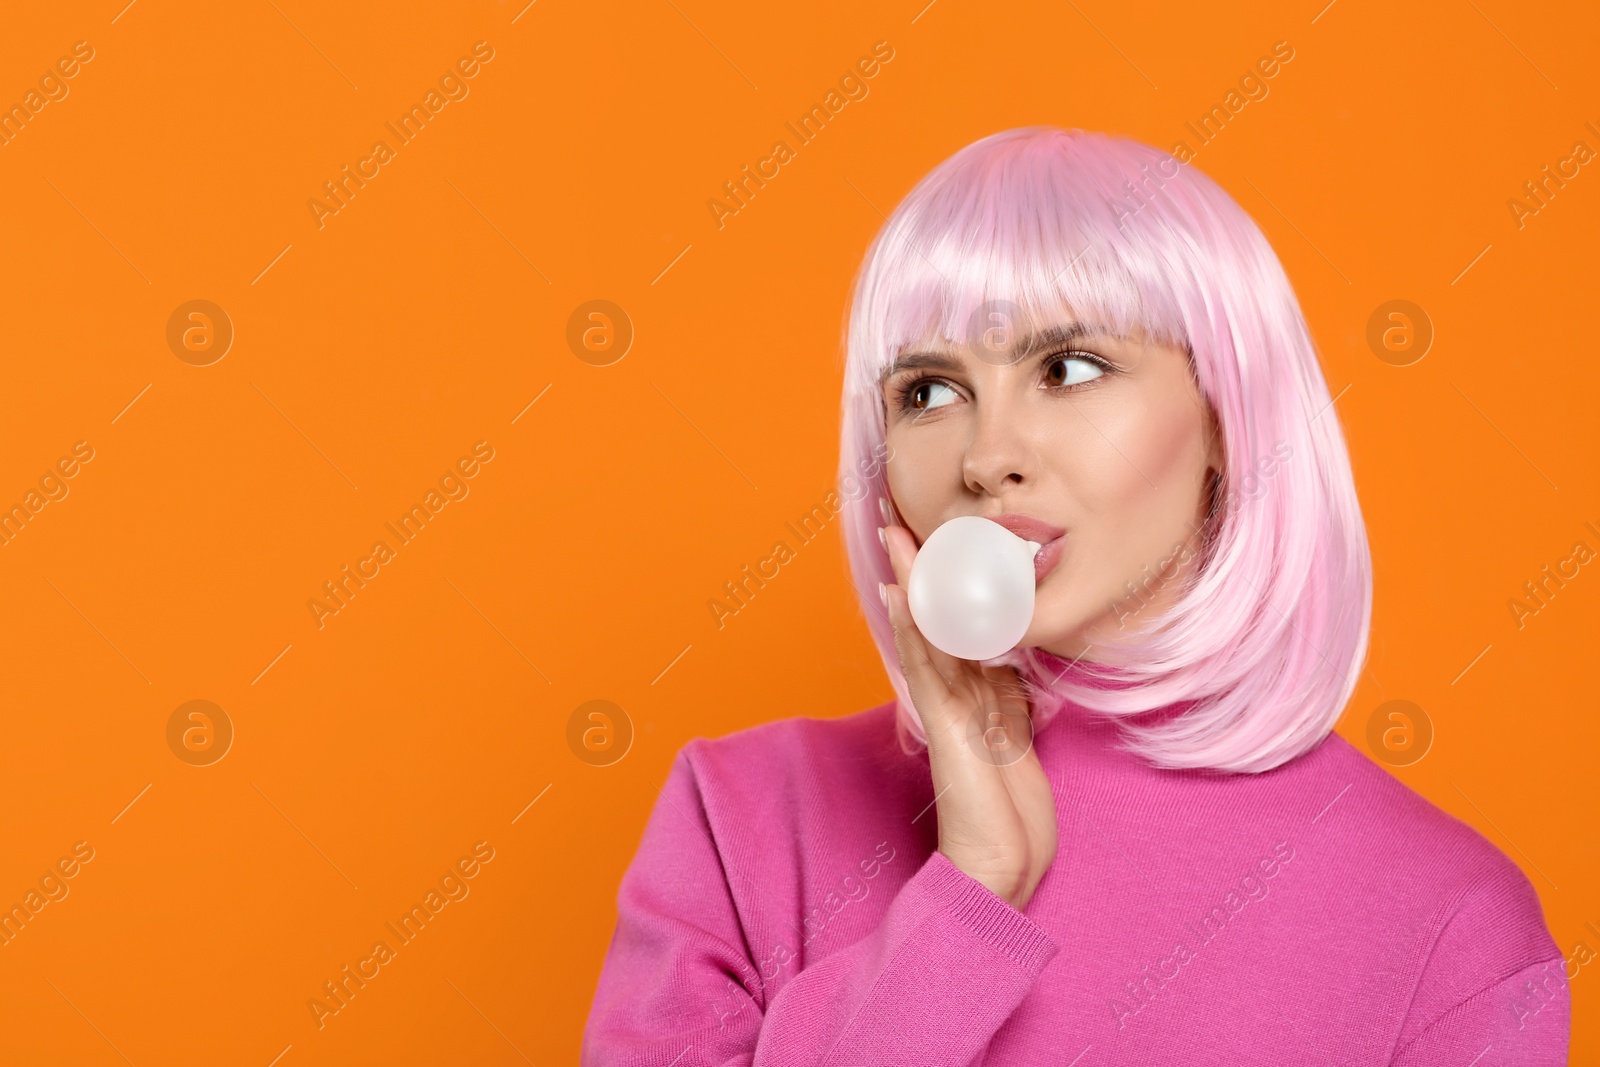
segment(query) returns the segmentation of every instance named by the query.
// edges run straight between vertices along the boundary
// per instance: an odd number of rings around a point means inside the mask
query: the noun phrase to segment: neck
[[[1057,717],[1092,726],[1099,724],[1114,731],[1118,720],[1126,719],[1141,726],[1152,726],[1178,718],[1193,707],[1193,700],[1174,701],[1138,712],[1106,712],[1094,707],[1100,702],[1089,697],[1081,701],[1060,693],[1065,686],[1100,692],[1136,690],[1143,684],[1126,669],[1115,665],[1090,661],[1084,658],[1068,659],[1042,648],[1031,649],[1042,671],[1041,682],[1050,686],[1059,696],[1048,702],[1047,720],[1052,721]]]

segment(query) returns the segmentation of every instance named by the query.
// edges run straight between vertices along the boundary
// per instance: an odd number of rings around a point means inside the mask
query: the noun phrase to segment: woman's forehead
[[[1165,339],[1136,321],[1120,326],[1097,316],[1084,316],[1067,309],[1032,313],[1011,303],[990,301],[980,306],[963,322],[952,323],[943,318],[918,330],[908,330],[899,338],[886,338],[885,375],[910,358],[925,354],[974,355],[983,360],[1004,352],[1007,363],[1044,349],[1092,338],[1105,338],[1139,345]]]

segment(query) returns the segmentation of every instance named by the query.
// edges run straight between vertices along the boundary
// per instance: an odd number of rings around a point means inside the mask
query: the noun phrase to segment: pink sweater
[[[1331,1067],[1565,1065],[1571,1009],[1562,956],[1546,927],[1537,893],[1519,867],[1475,830],[1431,805],[1334,733],[1314,751],[1263,775],[1160,771],[1115,748],[1116,727],[1070,705],[1036,734],[1035,745],[1056,797],[1060,852],[1023,912],[1012,907],[939,854],[927,754],[903,755],[895,739],[892,702],[839,720],[789,719],[686,745],[676,759],[618,895],[618,920],[583,1038],[584,1067],[1050,1065],[1301,1064]]]

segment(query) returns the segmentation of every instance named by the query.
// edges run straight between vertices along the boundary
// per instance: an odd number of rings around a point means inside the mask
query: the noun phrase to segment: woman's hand
[[[904,526],[890,525],[881,529],[898,584],[884,586],[884,594],[901,666],[927,737],[937,807],[939,850],[956,866],[1018,909],[1024,908],[1057,853],[1058,839],[1054,798],[1033,746],[1026,699],[1015,671],[1006,665],[989,667],[945,654],[927,642],[912,619],[904,586],[917,552],[914,536]]]

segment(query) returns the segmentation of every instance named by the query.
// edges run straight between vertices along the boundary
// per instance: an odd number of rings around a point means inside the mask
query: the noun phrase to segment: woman
[[[1250,218],[1205,175],[1141,144],[1074,131],[1032,127],[992,135],[956,153],[912,190],[874,241],[858,278],[848,331],[841,469],[853,477],[873,455],[872,492],[851,497],[845,535],[854,580],[897,699],[844,719],[791,718],[683,747],[619,892],[619,919],[584,1037],[586,1065],[798,1064],[873,1065],[1262,1063],[1438,1065],[1566,1063],[1570,1005],[1560,956],[1528,878],[1489,841],[1407,789],[1333,732],[1367,652],[1372,566],[1343,437],[1299,307],[1275,254]],[[919,546],[945,520],[987,516],[1038,545],[1036,614],[1017,650],[990,662],[958,661],[927,644],[910,615],[904,585]]]

